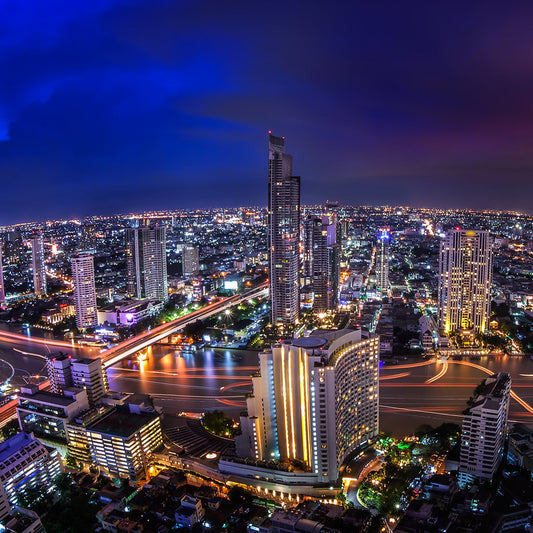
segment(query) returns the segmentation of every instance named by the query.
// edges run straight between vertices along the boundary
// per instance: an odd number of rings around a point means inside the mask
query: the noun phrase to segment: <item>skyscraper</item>
[[[82,358],[80,359],[71,360],[71,370],[73,386],[87,390],[88,399],[90,407],[95,407],[99,401],[108,391],[108,385],[107,376],[102,364],[101,358],[94,359]]]
[[[304,275],[309,272],[314,294],[313,309],[317,312],[322,312],[335,307],[337,303],[337,296],[339,281],[339,274],[340,252],[339,247],[336,243],[336,225],[327,217],[309,217],[304,224],[305,233],[304,254]]]
[[[183,276],[188,277],[193,277],[199,275],[199,252],[197,247],[189,246],[185,246],[182,251],[182,266]]]
[[[32,253],[32,266],[33,274],[34,292],[36,296],[47,295],[46,271],[45,270],[44,254],[43,237],[41,232],[34,234],[31,239]]]
[[[389,281],[389,246],[390,236],[387,230],[382,230],[377,240],[376,253],[376,270],[377,288],[383,298],[388,295]]]
[[[300,178],[292,175],[292,156],[285,153],[284,138],[274,136],[269,132],[268,203],[268,236],[271,313],[273,324],[292,324],[299,316],[299,244],[300,222]]]
[[[465,483],[471,482],[475,479],[491,480],[499,465],[503,456],[506,433],[511,385],[511,376],[506,373],[498,373],[484,380],[476,390],[474,398],[468,402],[468,406],[464,414],[462,430],[459,469],[459,480]]]
[[[166,301],[168,297],[167,265],[166,254],[166,228],[162,226],[143,226],[138,228],[130,228],[126,230],[127,287],[128,294],[138,299],[148,298]]]
[[[3,268],[2,243],[2,239],[0,239],[0,310],[5,304],[5,289],[4,287]]]
[[[440,255],[438,303],[439,307],[439,328],[447,334],[455,330],[465,330],[483,332],[487,331],[490,314],[492,275],[492,241],[487,231],[455,230],[448,231],[444,240],[441,245]]]
[[[85,253],[71,258],[72,276],[74,284],[74,298],[76,317],[76,324],[78,328],[83,329],[94,327],[98,324],[94,268],[94,263],[92,255]]]
[[[339,469],[347,454],[378,434],[378,395],[379,338],[362,339],[360,330],[342,330],[333,332],[320,331],[317,336],[305,337],[284,343],[260,354],[260,373],[252,378],[253,393],[247,398],[247,415],[241,417],[242,434],[236,440],[237,454],[259,460],[284,459],[303,461],[316,476],[317,481],[328,482],[337,479]]]

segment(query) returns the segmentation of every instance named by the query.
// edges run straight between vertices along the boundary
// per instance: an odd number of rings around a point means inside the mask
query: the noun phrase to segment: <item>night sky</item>
[[[294,157],[294,172],[302,177],[302,203],[337,199],[351,205],[399,205],[517,209],[532,213],[533,181],[533,2],[373,1],[300,2],[108,0],[0,0],[0,223],[157,209],[266,204],[267,131],[286,136],[287,149]]]

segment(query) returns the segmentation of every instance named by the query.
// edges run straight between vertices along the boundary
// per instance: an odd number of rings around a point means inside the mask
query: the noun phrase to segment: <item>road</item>
[[[255,288],[237,295],[219,300],[190,313],[185,316],[159,326],[149,331],[128,339],[108,350],[102,352],[99,356],[102,360],[104,368],[110,367],[124,359],[180,330],[189,324],[198,320],[202,320],[235,306],[243,302],[265,294],[268,289],[268,282],[266,282]]]

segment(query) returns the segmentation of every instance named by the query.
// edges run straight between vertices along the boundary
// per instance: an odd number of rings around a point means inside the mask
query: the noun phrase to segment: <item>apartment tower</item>
[[[71,260],[72,272],[72,276],[74,284],[74,299],[76,318],[76,324],[79,329],[85,329],[95,327],[98,323],[95,283],[94,265],[93,256],[87,253],[76,255]]]
[[[465,330],[483,333],[487,331],[490,314],[492,275],[492,239],[487,231],[477,231],[456,229],[448,231],[441,245],[440,256],[438,297],[439,315],[439,327],[444,333],[448,334],[454,331]]]

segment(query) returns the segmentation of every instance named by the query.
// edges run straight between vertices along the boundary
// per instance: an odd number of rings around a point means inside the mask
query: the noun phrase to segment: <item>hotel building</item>
[[[260,354],[260,369],[258,374],[252,377],[252,392],[247,401],[247,415],[241,418],[242,433],[236,440],[237,455],[261,461],[288,460],[303,464],[308,475],[307,483],[320,483],[331,482],[337,479],[340,466],[349,454],[378,435],[378,396],[379,337],[362,338],[360,330],[324,331],[315,335],[286,342]]]

